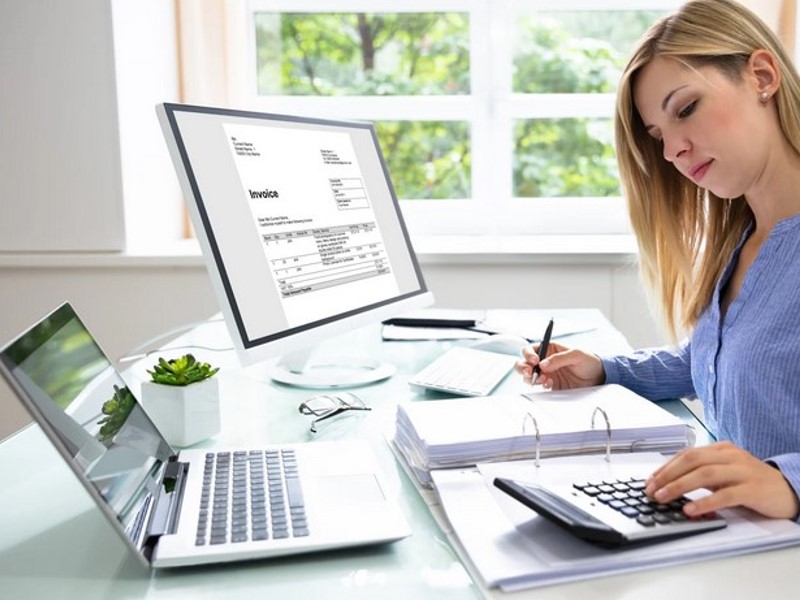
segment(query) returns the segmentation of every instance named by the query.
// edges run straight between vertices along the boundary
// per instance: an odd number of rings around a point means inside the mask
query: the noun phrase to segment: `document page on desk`
[[[384,325],[382,332],[383,339],[389,341],[457,340],[466,339],[483,339],[494,333],[529,339],[533,343],[539,342],[551,317],[545,314],[531,314],[518,310],[491,309],[487,310],[468,310],[433,308],[429,308],[401,315],[407,317],[447,319],[473,319],[475,323],[475,330],[443,327],[418,327],[391,325]],[[555,320],[553,340],[596,329],[596,324],[592,321],[560,317]]]
[[[485,317],[481,324],[482,327],[488,330],[513,334],[527,338],[535,342],[540,341],[551,317],[545,314],[538,313],[522,313],[518,310],[491,309],[486,311]],[[564,317],[556,317],[554,321],[554,326],[552,334],[552,339],[556,340],[576,334],[594,330],[598,327],[595,321],[585,321]]]
[[[660,454],[644,453],[627,455],[615,455],[609,463],[601,456],[563,457],[543,460],[539,469],[530,461],[484,464],[477,468],[437,471],[432,473],[436,490],[451,528],[454,543],[465,555],[466,560],[487,587],[510,591],[647,569],[800,544],[800,526],[791,521],[765,519],[743,509],[721,511],[729,525],[724,529],[638,548],[608,549],[596,547],[573,536],[546,520],[494,487],[492,483],[495,477],[506,477],[532,482],[555,483],[601,477],[640,476],[648,474],[665,460]]]
[[[439,340],[473,340],[482,339],[487,337],[486,333],[465,329],[441,327],[413,327],[393,325],[383,325],[382,330],[382,339],[386,341],[416,341]]]

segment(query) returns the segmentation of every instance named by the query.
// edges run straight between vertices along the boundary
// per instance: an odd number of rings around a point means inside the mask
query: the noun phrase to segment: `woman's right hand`
[[[546,357],[540,363],[538,355],[538,345],[527,347],[522,350],[523,359],[515,364],[516,371],[522,375],[525,382],[531,384],[534,367],[540,366],[540,374],[535,383],[549,389],[561,390],[599,385],[605,383],[605,373],[601,361],[596,355],[575,349],[571,349],[556,343],[550,343]]]

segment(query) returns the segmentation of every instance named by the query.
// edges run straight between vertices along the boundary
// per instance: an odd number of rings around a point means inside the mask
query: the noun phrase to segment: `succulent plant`
[[[175,359],[166,360],[160,357],[157,364],[150,370],[146,371],[150,374],[152,381],[161,384],[177,386],[184,386],[210,378],[219,371],[219,368],[212,368],[210,364],[197,361],[192,354],[187,354]]]

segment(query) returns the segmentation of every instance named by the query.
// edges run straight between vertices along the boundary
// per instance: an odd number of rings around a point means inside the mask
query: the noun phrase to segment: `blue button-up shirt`
[[[738,293],[723,318],[720,309],[721,291],[729,279],[749,230],[743,237],[715,289],[711,302],[698,321],[690,338],[676,348],[661,348],[641,350],[626,356],[602,357],[608,383],[618,383],[654,401],[678,397],[696,397],[701,400],[708,429],[720,440],[729,440],[762,460],[767,460],[779,468],[800,497],[800,214],[780,222],[774,227],[749,269]]]

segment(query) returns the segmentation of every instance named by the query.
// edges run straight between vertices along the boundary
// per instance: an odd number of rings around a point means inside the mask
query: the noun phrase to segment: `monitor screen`
[[[373,126],[369,123],[337,121],[165,103],[157,111],[225,319],[244,365],[309,347],[329,336],[432,302],[415,255]],[[345,386],[353,374],[361,371],[368,380],[386,377],[386,365],[376,368],[353,365],[354,373],[343,375]],[[328,388],[329,381],[316,381],[308,371],[300,379],[286,382]],[[298,364],[291,364],[288,371],[298,374],[305,370]]]

